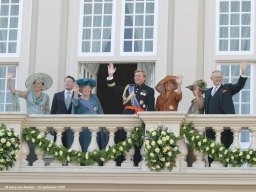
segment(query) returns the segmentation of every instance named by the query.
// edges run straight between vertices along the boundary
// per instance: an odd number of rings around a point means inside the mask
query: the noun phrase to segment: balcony
[[[46,155],[38,150],[37,155],[39,160],[29,167],[26,159],[28,153],[29,153],[27,144],[24,140],[20,146],[19,157],[15,163],[14,167],[8,170],[1,171],[0,176],[0,191],[35,191],[39,190],[56,191],[134,191],[207,191],[239,191],[242,189],[246,191],[255,191],[256,166],[226,167],[216,161],[211,167],[205,167],[205,163],[203,159],[204,154],[195,151],[196,160],[191,167],[187,166],[186,158],[188,151],[183,138],[179,143],[179,148],[181,152],[176,160],[176,166],[171,172],[166,170],[159,172],[151,172],[143,159],[138,167],[134,167],[129,155],[130,154],[126,154],[126,162],[121,164],[121,166],[116,166],[114,161],[109,161],[103,166],[82,166],[70,163],[69,166],[62,166],[61,162],[55,160],[49,163],[45,163]],[[0,123],[6,124],[8,128],[12,128],[22,137],[22,129],[26,127],[35,127],[42,135],[46,132],[48,127],[53,127],[57,133],[56,145],[61,145],[61,133],[66,129],[72,129],[75,134],[74,140],[71,149],[81,150],[78,135],[86,127],[92,132],[92,136],[88,151],[92,151],[97,148],[96,133],[101,129],[106,129],[109,133],[109,146],[114,145],[114,133],[119,129],[124,129],[129,137],[135,127],[139,127],[143,121],[147,130],[160,124],[168,127],[170,131],[179,134],[182,123],[193,121],[195,130],[201,134],[207,129],[212,128],[216,133],[216,142],[220,143],[220,134],[223,129],[231,129],[234,134],[233,148],[240,148],[241,144],[239,134],[247,128],[251,133],[249,147],[256,151],[256,115],[188,115],[184,112],[141,112],[137,115],[29,115],[22,113],[0,113]]]

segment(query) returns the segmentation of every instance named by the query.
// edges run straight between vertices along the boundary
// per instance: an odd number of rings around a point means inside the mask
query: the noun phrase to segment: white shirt
[[[70,92],[69,95],[70,93],[70,98],[72,98],[73,92],[73,90],[67,91],[69,90],[65,90],[64,96],[66,101],[67,97],[68,94],[66,93]]]

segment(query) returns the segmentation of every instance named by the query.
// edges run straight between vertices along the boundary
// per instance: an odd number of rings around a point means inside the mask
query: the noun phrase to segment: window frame
[[[244,0],[216,0],[216,12],[215,31],[215,35],[216,33],[215,40],[215,54],[218,55],[250,55],[254,54],[254,21],[255,23],[254,12],[255,8],[254,7],[254,0],[245,0],[251,2],[251,15],[250,34],[251,34],[249,40],[250,38],[250,51],[230,51],[230,39],[231,39],[229,34],[228,38],[224,38],[227,39],[228,39],[228,51],[220,51],[219,48],[219,44],[220,36],[219,38],[220,27],[219,23],[220,15],[220,2],[225,1],[229,2],[229,8],[230,6],[230,2],[235,1],[239,1],[241,6],[241,2],[246,1]],[[237,26],[239,26],[239,45],[240,45],[239,49],[241,49],[241,44],[240,42],[242,38],[241,37],[241,25],[242,27],[241,23]],[[230,35],[230,22],[228,25],[228,32]],[[239,12],[239,15],[241,16],[242,15],[243,12]],[[230,15],[230,9],[228,13]],[[241,18],[242,17],[240,17],[240,20],[241,22]],[[229,18],[230,21],[230,17]]]
[[[0,53],[0,57],[8,58],[9,57],[19,57],[20,55],[21,36],[22,26],[23,7],[23,0],[19,0],[19,10],[18,21],[17,36],[17,40],[16,53]],[[10,41],[8,38],[6,41],[7,45]],[[10,21],[10,17],[8,14],[8,21]],[[8,26],[7,31],[8,31],[12,28],[10,28]],[[8,4],[10,5],[11,4],[11,0],[10,0]],[[7,46],[7,50],[8,52],[8,48]],[[10,8],[9,9],[10,11]],[[9,25],[9,22],[8,23]]]
[[[80,0],[80,5],[79,22],[78,41],[78,56],[112,56],[114,55],[115,47],[115,37],[116,23],[115,25],[116,19],[116,0],[112,0],[112,17],[111,36],[111,41],[110,39],[111,44],[111,48],[110,52],[101,52],[103,51],[97,52],[92,52],[92,50],[89,51],[91,52],[82,52],[82,43],[83,41],[82,37],[83,31],[83,19],[84,13],[83,15],[84,7],[84,0]],[[101,31],[102,33],[103,26],[101,26]],[[105,0],[103,0],[103,2],[102,4],[104,5]],[[94,0],[92,0],[92,4],[94,4]],[[90,29],[94,29],[92,25]],[[90,42],[92,42],[91,40],[90,38]],[[94,14],[91,15],[94,16]],[[103,15],[105,14],[100,14]],[[102,40],[101,41],[102,43]]]
[[[124,38],[124,31],[125,29],[124,22],[126,14],[125,13],[125,8],[126,0],[123,0],[122,3],[122,8],[121,21],[120,40],[120,55],[123,56],[144,56],[151,55],[149,56],[156,55],[157,53],[157,39],[158,17],[158,1],[156,0],[152,0],[152,2],[154,2],[154,17],[153,36],[153,40],[152,38],[153,44],[153,51],[151,52],[144,52],[146,51],[138,52],[134,52],[134,50],[131,52],[124,52],[123,48],[125,39]],[[144,43],[146,39],[144,37],[143,39],[143,43]],[[144,3],[148,1],[147,0],[143,0]],[[145,29],[145,27],[147,26],[143,25],[143,29]],[[132,41],[133,43],[135,39],[133,37]],[[138,2],[134,0],[130,2]],[[135,16],[134,12],[133,14],[133,18]],[[145,12],[143,15],[145,16]],[[134,30],[134,26],[132,26],[133,28]]]

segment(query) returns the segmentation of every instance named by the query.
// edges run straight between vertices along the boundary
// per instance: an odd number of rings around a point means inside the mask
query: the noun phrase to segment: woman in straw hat
[[[97,96],[96,95],[91,93],[92,89],[96,86],[96,81],[93,79],[85,78],[83,79],[78,79],[75,84],[73,88],[74,92],[74,96],[72,102],[72,114],[104,114],[99,100]],[[79,138],[82,149],[83,152],[87,152],[87,149],[90,143],[91,137],[91,133],[87,128],[80,133],[80,138]],[[97,138],[98,144],[100,149],[105,148],[106,144],[107,144],[108,138],[106,134],[101,130],[98,134]],[[70,146],[73,141],[73,134],[68,134],[70,135],[69,140],[70,143],[67,145]],[[80,91],[82,93],[81,97],[77,96]]]
[[[30,114],[49,114],[49,96],[46,94],[42,92],[50,88],[53,82],[51,77],[48,75],[44,73],[36,73],[28,77],[25,83],[25,85],[28,90],[26,91],[19,91],[15,90],[14,85],[13,87],[12,79],[15,75],[14,71],[10,71],[8,75],[8,82],[11,93],[13,94],[12,111],[20,111],[20,107],[18,97],[20,97],[26,99],[27,113]]]
[[[179,75],[181,76],[167,76],[157,84],[156,89],[160,94],[157,99],[155,109],[155,111],[177,111],[179,102],[181,101],[182,97],[182,92],[181,87],[183,76]],[[177,92],[175,91],[177,88]]]
[[[203,80],[199,79],[201,80],[193,81],[195,82],[191,85],[186,87],[187,88],[189,88],[193,93],[195,97],[191,102],[191,105],[188,110],[188,114],[204,114],[204,98],[202,94],[207,90],[206,85],[207,87],[207,83]]]

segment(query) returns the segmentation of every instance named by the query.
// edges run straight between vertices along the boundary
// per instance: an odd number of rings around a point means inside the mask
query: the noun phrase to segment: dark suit
[[[240,77],[237,83],[238,84],[228,84],[220,85],[219,89],[216,92],[212,97],[211,93],[213,88],[206,90],[205,95],[205,99],[204,103],[205,109],[205,114],[235,114],[235,110],[233,102],[232,97],[241,90],[244,86],[246,82],[247,78]],[[232,144],[233,140],[233,133],[229,130],[224,130],[221,137],[221,141],[227,149]],[[215,139],[215,133],[211,130],[207,130],[206,133],[207,137],[212,138],[210,139]],[[209,159],[209,163],[211,163],[213,159]]]
[[[63,91],[61,92],[55,93],[53,99],[50,114],[71,114],[72,106],[72,102],[67,110],[65,103],[65,91]],[[62,135],[62,142],[64,147],[68,147],[67,144],[68,133],[66,130]],[[73,98],[74,93],[73,91],[72,98]],[[55,137],[56,139],[56,136]]]
[[[144,84],[140,85],[134,85],[134,88],[135,96],[139,104],[141,109],[143,109],[147,111],[154,111],[155,98],[154,97],[154,89],[153,89],[149,87]],[[115,94],[122,96],[125,89],[125,87],[116,86],[115,83],[114,79],[107,81],[110,91]],[[134,163],[136,167],[141,160],[140,150],[140,147],[134,146],[135,148]],[[122,130],[117,133],[118,135],[118,139],[117,137],[116,142],[118,142],[122,141],[126,139],[126,135],[123,130]],[[123,114],[135,114],[135,111],[131,109],[124,109]],[[126,106],[133,106],[133,104],[130,99],[125,105]],[[117,163],[120,164],[123,159],[122,157],[121,159],[117,159]],[[127,89],[126,93],[126,97],[130,96],[129,95],[129,90]]]

